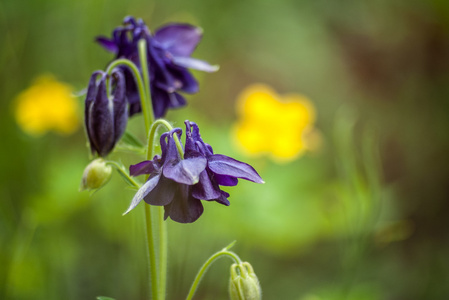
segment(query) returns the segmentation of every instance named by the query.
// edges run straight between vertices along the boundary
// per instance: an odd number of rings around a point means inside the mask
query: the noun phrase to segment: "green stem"
[[[159,219],[158,217],[159,223],[159,259],[160,263],[159,276],[159,291],[158,295],[160,300],[164,300],[166,295],[167,268],[168,250],[167,226],[164,220],[164,207],[162,206],[157,207],[158,213]]]
[[[148,138],[148,145],[147,150],[151,149],[152,150],[147,152],[147,160],[151,160],[153,155],[154,150],[155,140],[157,130],[160,126],[164,126],[167,130],[168,131],[172,130],[173,128],[166,120],[162,119],[158,119],[152,123],[149,131]]]
[[[152,111],[152,105],[150,109],[147,103],[151,102],[150,101],[149,94],[146,93],[146,89],[138,68],[133,62],[127,59],[117,59],[112,62],[108,67],[106,71],[109,74],[111,74],[114,68],[118,66],[123,65],[129,68],[132,72],[136,81],[138,88],[139,94],[142,110],[144,117],[146,132],[148,132],[152,119],[153,112]]]
[[[156,256],[154,244],[154,237],[152,233],[152,224],[150,206],[145,204],[145,215],[151,218],[145,218],[146,227],[147,231],[147,243],[149,251],[150,271],[152,272],[150,273],[151,281],[152,299],[158,299],[157,287],[158,286],[157,277],[157,271]],[[123,167],[117,163],[113,161],[108,161],[107,164],[112,165],[126,180],[130,185],[136,188],[140,188],[141,185],[138,183],[131,177],[129,175]]]
[[[158,225],[159,243],[159,274],[158,299],[165,300],[166,279],[167,267],[167,248],[168,248],[166,223],[164,221],[164,208],[161,206],[154,208],[157,209],[158,219],[159,227]],[[157,129],[161,126],[163,126],[169,131],[173,129],[171,125],[167,121],[162,119],[158,119],[152,123],[149,131],[148,138],[147,156],[147,160],[151,160],[154,150],[155,140]]]
[[[156,132],[156,131],[160,126],[164,126],[167,130],[167,131],[171,131],[173,128],[170,123],[163,119],[158,119],[152,123],[148,137],[148,149],[154,145],[154,140]],[[184,160],[184,151],[182,147],[181,143],[177,135],[174,135],[174,140],[179,154],[182,160],[183,158]],[[147,155],[147,160],[151,160],[151,155],[149,158]]]
[[[224,249],[212,255],[203,265],[197,274],[188,294],[186,300],[190,300],[192,299],[201,280],[203,276],[211,264],[217,260],[219,258],[223,256],[227,256],[231,258],[235,263],[241,264],[242,262],[238,255],[231,251],[228,251],[229,246]]]
[[[165,298],[166,287],[167,267],[167,251],[168,253],[167,231],[166,224],[164,220],[164,208],[161,206],[154,208],[158,210],[157,211],[159,224],[158,228],[159,238],[159,276],[158,299],[164,300]],[[157,129],[162,126],[164,126],[168,132],[173,129],[170,123],[163,119],[158,119],[152,123],[149,131],[148,138],[147,156],[147,160],[151,159],[153,154]],[[182,147],[179,140],[175,134],[175,141],[177,145],[178,151],[183,157]]]
[[[147,244],[149,252],[148,255],[150,267],[151,288],[152,294],[152,299],[158,299],[158,288],[157,275],[158,273],[157,268],[155,248],[154,246],[155,242],[153,233],[152,229],[153,225],[152,223],[150,205],[144,205],[145,209],[145,219],[147,238]],[[128,184],[136,188],[140,188],[141,185],[138,183],[131,177],[129,175],[123,167],[116,162],[112,161],[108,161],[107,163],[115,168],[122,176],[126,180]]]
[[[151,96],[149,83],[150,83],[148,67],[147,50],[147,45],[145,39],[140,39],[138,43],[139,56],[142,72],[142,76],[144,84],[144,88],[145,94],[149,104],[150,104],[148,108],[146,113],[144,113],[144,117],[148,120],[148,124],[152,124],[154,120],[154,114]],[[147,133],[149,130],[149,126],[145,128]]]
[[[156,298],[161,300],[165,299],[165,295],[167,262],[167,250],[168,246],[167,239],[167,230],[166,225],[164,221],[164,208],[161,206],[155,208],[157,211],[158,219],[159,227],[158,225],[159,243],[159,275],[158,298]],[[162,119],[158,119],[152,123],[149,132],[148,139],[147,156],[147,160],[150,160],[153,154],[157,129],[161,126],[163,126],[169,131],[173,129],[171,125],[167,121]]]
[[[106,164],[109,165],[113,166],[121,175],[124,180],[131,186],[138,189],[141,187],[141,184],[131,177],[126,170],[125,170],[123,166],[114,161],[107,161]]]
[[[167,264],[167,231],[163,216],[164,210],[163,206],[155,207],[145,204],[145,212],[146,228],[148,244],[151,274],[152,288],[151,286],[153,300],[165,300],[165,295]],[[138,43],[139,56],[144,86],[145,102],[141,96],[142,108],[145,117],[146,131],[148,134],[147,159],[150,160],[153,155],[154,140],[157,128],[161,123],[171,130],[171,126],[165,121],[159,121],[154,122],[154,114],[149,84],[150,82],[148,69],[147,48],[146,40],[142,39]],[[156,241],[154,233],[158,231],[159,239],[159,266],[156,261],[157,253]],[[158,222],[152,222],[152,211],[156,210],[158,217]],[[148,109],[143,110],[144,104]],[[149,108],[145,103],[150,103]]]
[[[158,294],[159,296],[158,289],[159,291],[158,278],[158,265],[156,259],[157,254],[156,251],[155,238],[153,228],[155,226],[155,222],[152,221],[152,206],[148,205],[144,205],[145,209],[145,219],[147,239],[148,253],[150,267],[151,289],[152,295],[152,299],[155,300],[159,299]]]

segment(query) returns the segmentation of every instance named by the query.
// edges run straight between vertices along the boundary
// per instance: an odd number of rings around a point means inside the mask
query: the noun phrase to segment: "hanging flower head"
[[[116,58],[127,58],[140,67],[138,55],[138,41],[143,38],[147,43],[147,50],[150,78],[150,87],[155,117],[159,118],[164,116],[169,108],[176,108],[184,106],[186,102],[184,98],[179,92],[194,93],[198,92],[198,82],[187,69],[190,68],[208,72],[215,72],[218,68],[200,60],[190,57],[202,37],[202,29],[186,24],[171,24],[161,27],[152,34],[141,19],[136,20],[132,17],[125,17],[124,26],[114,29],[112,38],[98,37],[97,41],[107,50],[116,54]],[[130,116],[141,111],[137,89],[134,80],[127,80],[127,97],[130,104]],[[124,70],[127,79],[132,79],[132,73],[128,70]]]
[[[199,154],[186,159],[182,159],[176,145],[173,135],[176,134],[180,139],[182,130],[180,128],[176,128],[171,131],[162,135],[160,140],[162,156],[155,156],[152,161],[145,161],[130,167],[130,174],[134,176],[142,174],[148,174],[150,175],[147,181],[139,190],[136,194],[128,211],[132,210],[143,198],[148,204],[155,205],[163,205],[165,212],[165,219],[169,216],[175,221],[182,223],[189,223],[194,221],[199,218],[203,211],[203,207],[200,200],[193,197],[191,191],[192,186],[197,183],[199,179],[199,175],[204,169],[206,165],[206,159]]]
[[[176,128],[162,135],[160,140],[162,155],[157,155],[150,161],[146,161],[130,166],[130,174],[134,176],[145,174],[150,175],[147,181],[138,191],[134,197],[126,213],[130,211],[143,200],[152,205],[164,205],[165,218],[169,217],[176,222],[189,223],[196,221],[203,212],[203,206],[200,200],[214,201],[227,206],[229,194],[220,189],[220,185],[227,186],[232,186],[237,184],[239,178],[263,184],[263,181],[255,170],[249,165],[226,156],[213,153],[211,146],[203,142],[199,134],[199,128],[195,123],[186,121],[186,143],[184,149],[178,148],[174,139],[175,133],[180,140],[182,131],[180,128]]]
[[[96,153],[100,156],[104,157],[111,152],[117,142],[123,134],[126,128],[128,115],[127,110],[127,103],[125,97],[125,82],[124,77],[119,69],[115,69],[111,75],[113,91],[112,97],[108,97],[106,85],[107,74],[102,71],[97,71],[93,73],[90,79],[85,102],[85,125],[92,153]],[[97,83],[97,77],[101,75],[100,79]]]

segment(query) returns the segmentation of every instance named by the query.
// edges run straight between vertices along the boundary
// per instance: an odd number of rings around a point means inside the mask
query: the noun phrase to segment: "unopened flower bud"
[[[107,165],[104,159],[100,158],[97,158],[90,163],[84,170],[82,179],[80,187],[80,191],[86,190],[92,190],[100,188],[107,183],[111,176],[112,170],[111,166]]]
[[[120,69],[114,69],[111,75],[111,88],[113,91],[111,96],[108,95],[107,88],[107,79],[109,75],[102,71],[97,71],[93,73],[90,79],[85,102],[85,122],[86,130],[92,153],[104,157],[110,153],[125,131],[128,118],[127,103],[125,95],[125,79]],[[101,79],[97,82],[98,75],[101,75]]]
[[[262,296],[261,288],[257,277],[251,265],[247,261],[239,264],[233,264],[230,270],[231,274],[229,288],[230,300],[260,300]]]

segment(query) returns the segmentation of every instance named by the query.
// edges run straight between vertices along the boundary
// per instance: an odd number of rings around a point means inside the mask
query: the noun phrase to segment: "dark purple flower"
[[[193,197],[191,191],[192,186],[199,181],[199,174],[203,171],[206,166],[206,159],[199,154],[193,155],[189,158],[181,159],[174,140],[173,135],[177,134],[179,139],[181,136],[181,129],[176,128],[168,133],[162,134],[160,141],[161,144],[162,156],[155,156],[152,161],[145,161],[138,164],[130,166],[130,174],[134,176],[145,174],[149,174],[149,177],[145,184],[141,187],[134,197],[131,204],[126,213],[133,209],[142,199],[149,204],[153,205],[164,206],[165,214],[166,219],[169,215],[172,220],[182,223],[189,223],[193,222],[199,218],[204,210],[200,200]]]
[[[145,174],[149,174],[148,180],[137,192],[132,201],[127,213],[140,203],[142,199],[149,204],[156,205],[164,205],[165,219],[169,216],[172,220],[182,223],[191,223],[198,219],[204,210],[200,200],[214,201],[229,206],[228,194],[220,189],[220,185],[229,186],[236,185],[240,178],[263,184],[263,181],[254,169],[249,165],[226,156],[213,153],[212,148],[201,140],[198,127],[195,123],[186,121],[186,141],[183,160],[179,154],[173,137],[175,133],[180,139],[182,130],[178,128],[162,135],[160,140],[161,144],[162,156],[155,156],[153,160],[130,166],[130,174],[134,176]]]
[[[239,178],[258,183],[265,183],[253,167],[248,164],[220,154],[214,154],[212,147],[203,141],[200,135],[198,125],[193,122],[185,121],[186,129],[186,134],[185,157],[187,158],[194,153],[199,152],[207,159],[207,166],[204,171],[200,174],[200,181],[192,188],[192,193],[195,198],[211,201],[216,201],[225,205],[229,205],[228,199],[229,194],[221,190],[220,186],[236,186]]]
[[[113,90],[112,97],[108,97],[106,86],[106,79],[108,75],[104,72],[100,71],[93,72],[89,82],[85,103],[85,125],[92,153],[96,153],[100,156],[105,156],[111,152],[117,142],[125,131],[128,116],[127,109],[127,103],[125,97],[125,80],[123,75],[120,70],[116,69],[111,73],[111,86]],[[99,75],[102,75],[99,81],[96,80]]]
[[[107,50],[114,53],[116,58],[125,58],[130,60],[139,67],[140,65],[138,50],[138,41],[142,38],[146,39],[150,34],[149,30],[142,20],[136,20],[131,17],[126,17],[123,22],[125,26],[119,26],[113,31],[111,40],[105,37],[97,37],[96,41]],[[129,103],[129,115],[131,116],[142,111],[141,110],[140,99],[137,85],[133,73],[126,67],[120,67],[124,74],[126,81],[126,96]]]
[[[114,29],[112,40],[101,36],[97,40],[104,48],[116,54],[116,58],[128,58],[140,67],[138,55],[138,41],[143,37],[147,42],[147,50],[150,78],[150,87],[153,103],[153,109],[156,118],[163,117],[168,109],[184,106],[186,102],[183,96],[177,92],[194,93],[198,92],[198,83],[191,73],[186,69],[190,68],[208,72],[216,71],[217,67],[200,60],[190,57],[202,37],[202,32],[200,28],[186,24],[170,24],[160,28],[152,35],[142,20],[136,20],[130,16],[124,19],[124,26]],[[141,111],[137,87],[134,81],[127,80],[127,96],[130,103],[130,115]],[[125,73],[126,79],[133,76],[128,69]]]

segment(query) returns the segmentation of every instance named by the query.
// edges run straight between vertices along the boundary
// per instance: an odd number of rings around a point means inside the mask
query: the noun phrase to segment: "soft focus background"
[[[261,283],[265,299],[325,300],[344,299],[449,299],[449,158],[449,2],[442,0],[303,1],[291,0],[222,0],[108,1],[0,0],[0,123],[1,127],[0,186],[0,299],[93,299],[100,295],[121,299],[147,299],[148,293],[141,207],[122,217],[133,195],[116,173],[105,188],[93,193],[78,191],[83,170],[90,160],[82,124],[83,97],[76,98],[76,117],[67,130],[31,133],[22,128],[16,116],[20,95],[41,75],[49,74],[76,92],[84,89],[92,71],[104,68],[113,57],[93,42],[97,35],[109,35],[127,14],[143,18],[152,30],[167,22],[188,22],[204,28],[204,38],[193,56],[222,66],[216,74],[195,73],[200,82],[201,93],[188,97],[188,108],[170,112],[167,118],[180,127],[184,119],[194,120],[200,125],[203,137],[216,151],[252,163],[266,182],[263,186],[243,181],[236,187],[229,188],[231,207],[205,202],[205,214],[195,224],[185,225],[169,221],[169,299],[183,299],[198,269],[208,256],[235,240],[234,251],[253,265]],[[316,109],[315,146],[291,161],[279,161],[268,155],[250,156],[236,142],[234,127],[240,117],[236,105],[240,93],[253,83],[263,83],[281,95],[295,93],[307,97]],[[199,288],[196,299],[226,299],[230,260],[224,259],[212,266]],[[139,157],[117,152],[111,155],[127,164],[139,162]],[[142,119],[138,117],[130,121],[130,128],[141,135]]]

